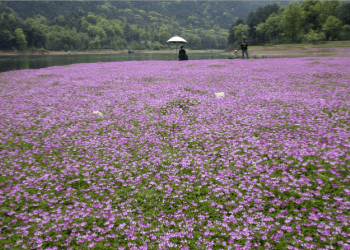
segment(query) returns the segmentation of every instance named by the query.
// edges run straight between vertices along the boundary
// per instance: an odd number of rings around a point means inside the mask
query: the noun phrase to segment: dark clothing
[[[185,50],[184,49],[180,49],[182,50],[179,50],[179,54],[178,57],[180,61],[184,60],[188,60],[188,57]]]
[[[246,40],[244,44],[243,40],[241,43],[241,50],[248,50],[248,43]]]
[[[178,57],[180,61],[184,60],[188,60],[188,58],[187,54],[183,53],[180,53],[178,56]]]
[[[186,53],[185,49],[180,49],[179,52],[179,54],[183,53],[186,54]]]

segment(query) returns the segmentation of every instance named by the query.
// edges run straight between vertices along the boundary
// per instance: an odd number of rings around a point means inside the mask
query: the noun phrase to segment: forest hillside
[[[243,37],[248,38],[249,44],[260,45],[268,45],[288,43],[318,43],[325,41],[350,40],[350,1],[306,1],[300,2],[290,1],[287,5],[283,6],[279,3],[270,4],[259,8],[255,11],[250,12],[246,20],[242,19],[238,19],[230,28],[229,35],[227,39],[227,44],[231,46],[237,46]]]
[[[7,50],[46,49],[56,51],[106,49],[122,50],[127,49],[138,49],[159,50],[168,48],[167,40],[171,37],[177,35],[184,37],[188,42],[185,47],[193,49],[225,49],[231,46],[237,45],[244,35],[251,44],[280,43],[289,42],[331,40],[348,40],[350,30],[349,9],[350,3],[338,1],[327,2],[323,1],[287,2],[259,1],[254,2],[246,1],[135,1],[130,2],[118,1],[25,1],[21,2],[9,1],[0,3],[0,50]]]
[[[223,49],[227,47],[227,37],[229,33],[229,27],[238,19],[246,20],[250,12],[270,3],[266,1],[248,2],[220,1],[216,2],[192,1],[171,1],[167,2],[135,1],[130,2],[116,1],[107,2],[97,1],[27,1],[20,2],[9,1],[0,3],[0,49],[5,50],[41,49],[58,50],[82,50],[106,48],[115,50],[130,49],[150,49],[158,50],[167,48],[166,42],[171,36],[178,35],[186,38],[188,42],[187,47],[194,49],[219,48]]]

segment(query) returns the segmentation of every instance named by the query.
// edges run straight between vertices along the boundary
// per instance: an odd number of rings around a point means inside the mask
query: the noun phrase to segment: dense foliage
[[[87,1],[49,1],[11,2],[0,3],[0,49],[45,48],[51,50],[79,50],[105,48],[111,48],[116,50],[128,48],[133,49],[162,49],[167,47],[166,42],[171,36],[178,35],[186,38],[188,42],[187,46],[193,49],[226,48],[226,43],[229,25],[239,17],[246,18],[251,11],[267,3],[264,2],[214,2],[190,1],[150,2],[141,1],[123,2],[119,1],[105,2],[97,1],[93,2]],[[18,45],[15,29],[22,29],[26,40],[21,39]]]
[[[230,32],[227,41],[231,45],[237,45],[244,35],[251,44],[255,44],[259,45],[266,44],[277,44],[287,42],[295,43],[300,42],[317,42],[325,40],[350,40],[350,3],[339,1],[304,1],[301,3],[295,2],[291,2],[285,7],[278,3],[268,5],[250,13],[246,22],[240,19],[235,22],[230,28]]]
[[[350,79],[348,58],[289,58],[254,60],[225,60],[167,61],[95,63],[5,72],[0,75],[0,134],[0,249],[114,249],[200,249],[350,249],[350,132]],[[216,99],[214,92],[225,92],[225,97]]]

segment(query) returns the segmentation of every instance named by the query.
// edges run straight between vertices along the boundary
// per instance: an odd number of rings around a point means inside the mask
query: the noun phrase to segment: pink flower
[[[98,242],[103,240],[103,237],[99,236],[101,237],[99,237],[94,240]]]
[[[192,206],[197,206],[197,203],[196,203],[192,201],[190,204],[194,205]]]
[[[95,246],[96,246],[97,243],[93,242],[89,244],[88,247],[91,248]]]
[[[209,236],[211,234],[209,233],[211,232],[207,231],[203,233],[203,236]]]
[[[79,240],[78,238],[77,243],[82,243],[86,240],[82,238],[80,239]]]

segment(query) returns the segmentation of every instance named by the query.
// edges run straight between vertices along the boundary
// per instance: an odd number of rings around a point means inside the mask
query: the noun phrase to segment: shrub
[[[153,50],[159,50],[164,49],[164,45],[163,45],[157,41],[154,43],[153,42],[152,48],[153,46]]]
[[[324,33],[323,32],[319,32],[312,30],[314,29],[309,29],[311,30],[306,34],[304,35],[303,39],[305,42],[316,43],[321,42],[319,41],[325,40],[326,37]]]

